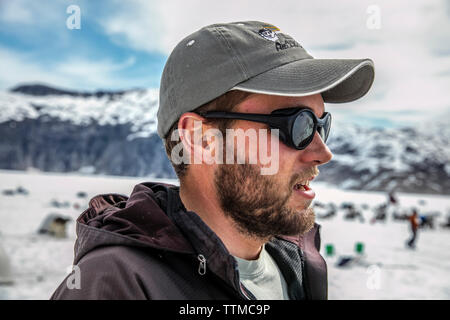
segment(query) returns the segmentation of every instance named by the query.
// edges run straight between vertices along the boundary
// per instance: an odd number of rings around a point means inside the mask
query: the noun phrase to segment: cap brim
[[[295,61],[267,71],[260,74],[240,83],[231,89],[257,93],[285,96],[306,96],[321,93],[325,102],[332,103],[340,103],[353,101],[358,99],[366,94],[370,88],[374,80],[374,65],[372,60],[368,59],[305,59]]]

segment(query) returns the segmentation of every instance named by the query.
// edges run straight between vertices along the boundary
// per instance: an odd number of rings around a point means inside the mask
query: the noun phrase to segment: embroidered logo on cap
[[[266,27],[263,28],[258,31],[258,33],[259,35],[268,40],[273,41],[273,42],[278,41],[278,37],[274,31]]]
[[[277,51],[284,50],[291,48],[298,47],[303,48],[299,43],[289,36],[282,33],[278,27],[269,24],[265,24],[258,32],[260,36],[275,43],[275,48]]]

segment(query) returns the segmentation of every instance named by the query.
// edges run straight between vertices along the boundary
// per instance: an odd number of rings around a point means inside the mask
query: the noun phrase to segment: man
[[[412,234],[412,235],[407,244],[409,248],[415,249],[415,243],[417,238],[417,234],[419,226],[419,216],[416,208],[413,208],[412,213],[408,218],[409,221]]]
[[[256,21],[209,25],[183,39],[175,48],[168,59],[161,79],[158,133],[165,143],[168,155],[180,180],[180,187],[157,183],[138,184],[129,198],[117,194],[93,197],[88,208],[78,219],[74,262],[80,269],[80,289],[68,289],[66,282],[74,279],[69,276],[53,294],[52,299],[327,299],[327,274],[325,261],[319,254],[320,238],[311,203],[315,195],[309,184],[318,174],[318,166],[328,162],[333,157],[325,143],[330,129],[331,116],[324,111],[324,102],[348,102],[362,97],[373,83],[374,71],[372,60],[314,60],[298,42],[272,25]],[[264,150],[270,155],[268,162],[264,157]]]

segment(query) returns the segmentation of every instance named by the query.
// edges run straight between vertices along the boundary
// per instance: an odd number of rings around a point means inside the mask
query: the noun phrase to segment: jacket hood
[[[121,245],[150,248],[181,253],[194,253],[194,249],[166,213],[167,209],[167,188],[173,186],[165,184],[148,182],[136,185],[129,197],[118,194],[97,195],[89,201],[89,208],[82,213],[77,220],[76,235],[74,265],[87,253],[98,247],[112,245]]]

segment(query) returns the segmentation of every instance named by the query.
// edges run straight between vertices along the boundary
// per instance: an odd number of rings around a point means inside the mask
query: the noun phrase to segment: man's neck
[[[244,259],[250,260],[257,259],[261,250],[264,241],[259,239],[248,237],[239,232],[232,219],[225,215],[225,214],[219,205],[215,191],[214,185],[210,183],[199,188],[199,184],[191,185],[184,180],[180,185],[180,198],[187,210],[195,212],[216,234],[220,238],[231,255]]]

